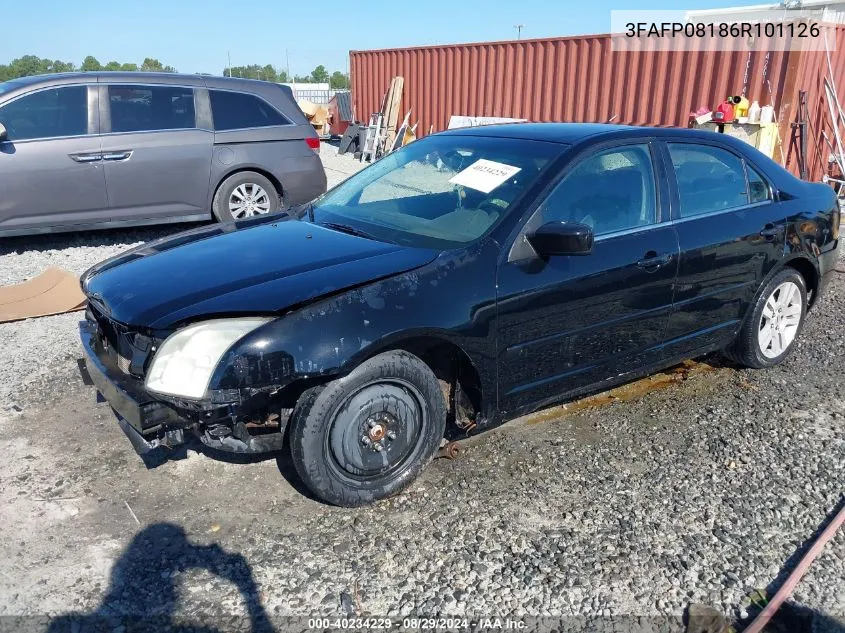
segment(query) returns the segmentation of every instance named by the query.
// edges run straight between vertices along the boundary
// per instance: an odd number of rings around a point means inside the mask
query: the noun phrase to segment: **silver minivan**
[[[306,203],[326,191],[326,177],[319,156],[319,137],[296,103],[289,87],[255,80],[162,73],[97,72],[33,76],[0,83],[0,236],[179,222],[240,219]]]

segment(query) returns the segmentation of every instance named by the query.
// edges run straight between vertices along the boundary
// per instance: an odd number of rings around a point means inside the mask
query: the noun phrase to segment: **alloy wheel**
[[[758,332],[758,342],[762,355],[770,359],[778,358],[788,349],[794,340],[801,322],[802,310],[802,295],[798,286],[791,281],[786,281],[776,287],[766,301],[761,316]]]
[[[244,183],[237,186],[230,195],[228,203],[229,211],[234,219],[239,219],[267,213],[271,210],[271,199],[268,193],[260,185],[253,183]]]

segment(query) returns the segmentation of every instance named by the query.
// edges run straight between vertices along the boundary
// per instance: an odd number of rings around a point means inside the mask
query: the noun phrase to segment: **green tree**
[[[43,59],[33,55],[26,55],[20,58],[14,59],[8,64],[4,64],[0,65],[0,81],[5,81],[11,79],[40,74],[73,71],[75,68],[73,63],[57,60]]]
[[[347,77],[339,71],[334,71],[329,80],[330,88],[335,89],[348,89],[348,84]]]
[[[311,73],[311,80],[316,83],[325,83],[329,81],[329,74],[324,65],[318,65]]]
[[[73,72],[75,69],[75,64],[68,62],[64,62],[60,60],[53,60],[52,65],[50,72]]]
[[[145,58],[139,70],[153,72],[175,72],[174,68],[170,66],[166,66],[161,63],[158,59],[150,58]]]
[[[103,69],[99,61],[95,57],[88,55],[83,61],[80,70],[85,71],[98,71]]]
[[[229,68],[223,69],[223,75],[240,78],[256,79],[273,82],[286,81],[286,72],[278,73],[273,66],[269,64],[262,66],[256,64],[252,64],[247,66],[236,66]]]
[[[25,55],[6,64],[0,64],[0,81],[33,75],[49,73],[71,72],[77,69],[73,63],[60,60],[52,60],[31,55]],[[114,61],[109,61],[104,67],[94,56],[87,56],[79,68],[81,71],[116,70],[133,72],[140,70],[136,63],[121,63]],[[175,72],[174,68],[163,64],[156,59],[148,58],[144,60],[143,70],[154,70],[166,72]]]
[[[266,81],[277,82],[279,78],[275,69],[272,65],[268,64],[263,67],[263,75],[261,78]]]

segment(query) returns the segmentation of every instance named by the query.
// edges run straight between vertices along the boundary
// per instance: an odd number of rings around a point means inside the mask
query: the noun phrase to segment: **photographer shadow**
[[[181,633],[212,633],[232,629],[261,633],[275,631],[261,602],[258,588],[246,559],[241,554],[227,552],[216,544],[205,546],[190,543],[182,526],[166,523],[157,523],[149,526],[137,534],[113,567],[108,590],[97,610],[87,614],[68,613],[53,619],[48,629],[49,633],[82,633],[121,630],[134,633],[142,633],[165,630]],[[195,568],[205,570],[234,584],[243,598],[247,612],[246,616],[223,616],[212,621],[207,615],[201,622],[192,622],[189,616],[175,614],[180,599],[179,574]]]

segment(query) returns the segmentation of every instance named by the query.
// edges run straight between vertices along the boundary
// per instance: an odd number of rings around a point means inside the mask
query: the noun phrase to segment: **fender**
[[[425,266],[331,296],[296,309],[252,332],[234,345],[220,361],[208,387],[213,390],[259,390],[283,388],[300,381],[319,384],[345,374],[368,358],[386,349],[401,347],[404,341],[426,338],[457,347],[466,355],[476,372],[485,400],[494,402],[496,390],[495,316],[496,312],[495,264],[499,249],[492,240],[485,240],[467,251],[447,251]],[[477,273],[479,269],[487,271],[481,279]],[[484,260],[479,268],[477,259]]]

